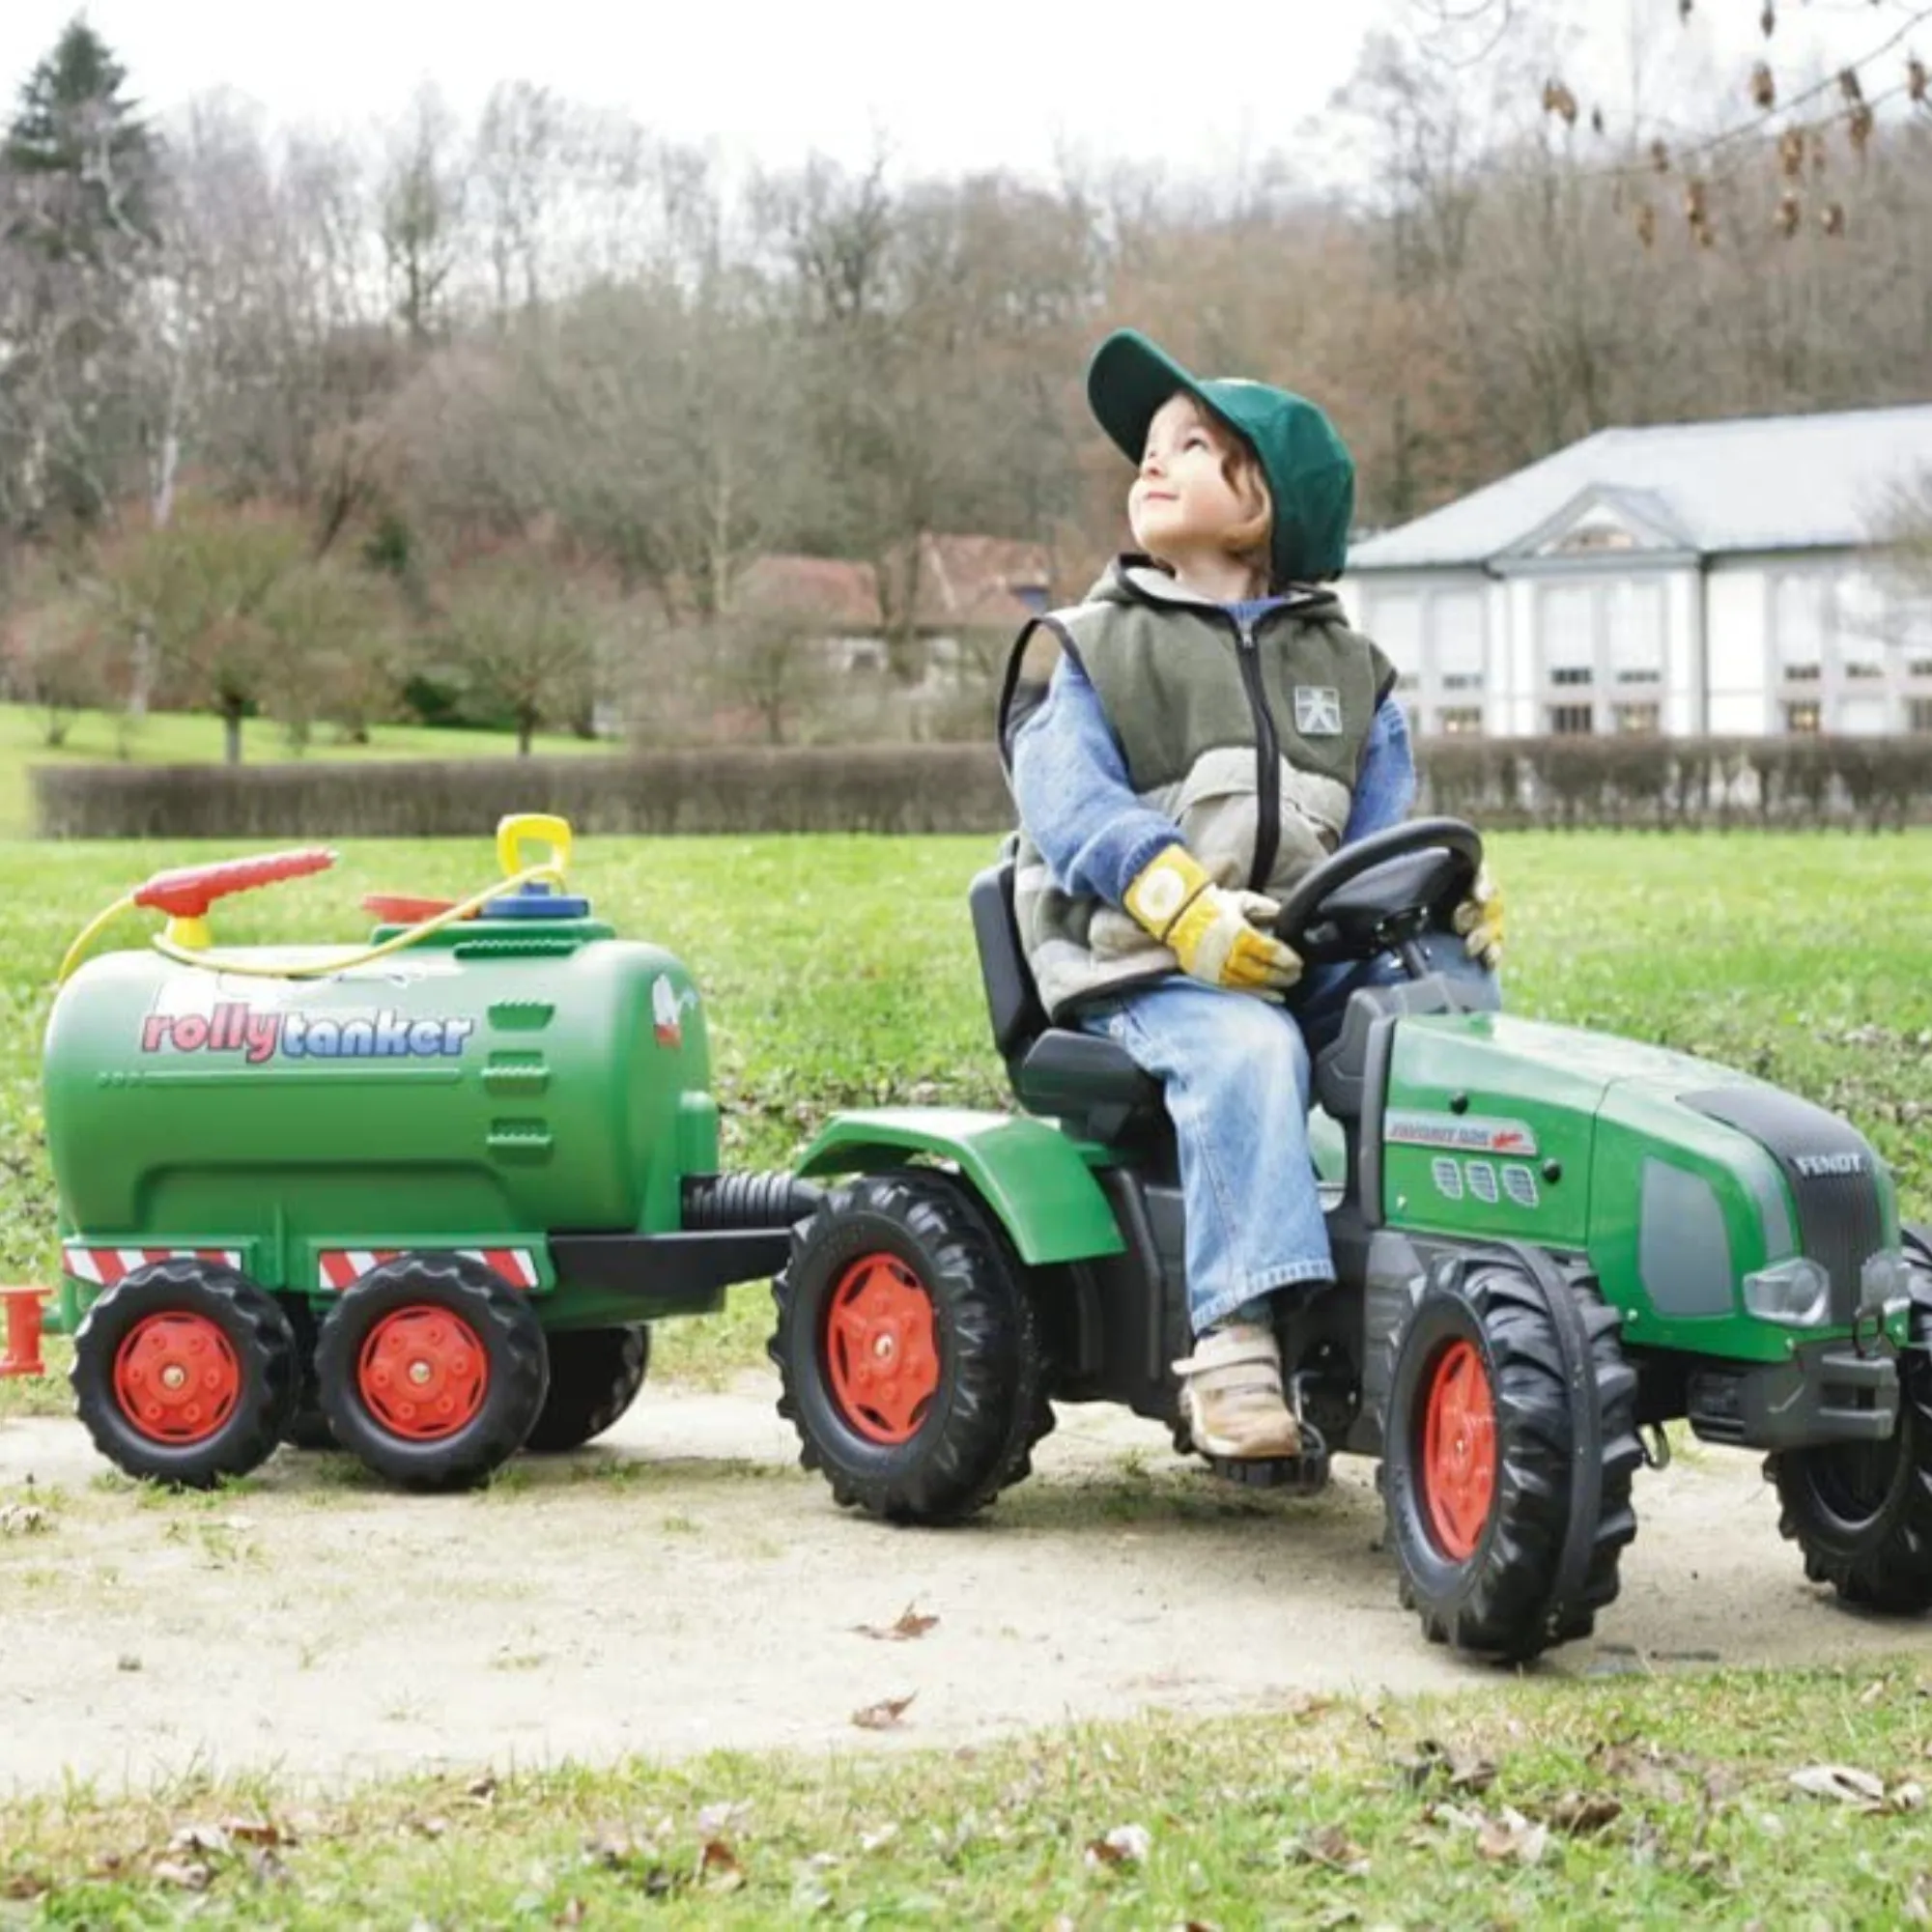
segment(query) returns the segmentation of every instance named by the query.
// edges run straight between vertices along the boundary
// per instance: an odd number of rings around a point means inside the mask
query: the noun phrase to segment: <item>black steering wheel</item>
[[[1449,931],[1454,911],[1468,895],[1483,859],[1482,838],[1470,824],[1447,816],[1415,819],[1348,844],[1306,875],[1286,898],[1272,929],[1309,964],[1362,960],[1403,948],[1430,930]]]

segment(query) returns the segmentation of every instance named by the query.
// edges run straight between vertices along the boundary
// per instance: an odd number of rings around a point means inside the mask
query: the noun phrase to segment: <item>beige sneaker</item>
[[[1182,1378],[1179,1406],[1196,1450],[1208,1455],[1237,1460],[1291,1458],[1301,1454],[1301,1432],[1285,1400],[1278,1345],[1272,1328],[1257,1323],[1229,1322],[1197,1338],[1193,1355],[1173,1365]]]

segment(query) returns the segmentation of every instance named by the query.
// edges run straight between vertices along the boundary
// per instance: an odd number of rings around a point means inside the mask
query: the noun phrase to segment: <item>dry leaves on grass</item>
[[[922,1614],[917,1612],[915,1604],[908,1604],[895,1622],[889,1626],[862,1624],[853,1627],[855,1632],[878,1640],[906,1641],[922,1637],[939,1622],[937,1614]]]
[[[1151,1848],[1151,1834],[1145,1827],[1137,1824],[1128,1824],[1113,1828],[1101,1837],[1091,1841],[1085,1847],[1084,1861],[1090,1869],[1102,1869],[1143,1862]]]
[[[1300,1861],[1319,1864],[1350,1877],[1367,1876],[1371,1867],[1366,1848],[1351,1840],[1340,1825],[1328,1824],[1294,1841],[1291,1849],[1293,1856]]]
[[[1422,1739],[1417,1748],[1417,1757],[1404,1765],[1405,1776],[1412,1789],[1421,1790],[1441,1779],[1450,1791],[1473,1796],[1488,1790],[1495,1781],[1499,1770],[1495,1762],[1476,1754],[1460,1752],[1454,1746],[1445,1746],[1433,1739]]]
[[[916,1691],[901,1698],[890,1698],[863,1707],[851,1715],[851,1722],[858,1727],[873,1730],[886,1730],[897,1726],[916,1696]]]
[[[704,1841],[697,1858],[696,1874],[699,1883],[719,1891],[735,1891],[747,1882],[744,1868],[730,1844],[722,1838],[709,1838]]]
[[[1540,1864],[1548,1848],[1550,1832],[1548,1824],[1530,1819],[1513,1806],[1505,1805],[1493,1816],[1478,1806],[1465,1807],[1438,1802],[1428,1806],[1424,1814],[1426,1822],[1453,1831],[1474,1833],[1478,1855],[1490,1862],[1515,1862],[1526,1865]]]
[[[1869,1813],[1898,1814],[1921,1810],[1925,1804],[1925,1790],[1918,1780],[1908,1779],[1889,1788],[1883,1778],[1860,1768],[1821,1762],[1789,1774],[1790,1785],[1806,1795]]]

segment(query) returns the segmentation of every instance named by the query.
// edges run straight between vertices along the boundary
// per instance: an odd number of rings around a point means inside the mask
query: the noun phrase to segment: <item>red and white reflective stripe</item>
[[[145,1265],[176,1258],[194,1258],[218,1262],[239,1269],[242,1252],[230,1248],[115,1248],[64,1244],[63,1270],[76,1280],[108,1287]]]
[[[337,1292],[348,1288],[373,1268],[398,1257],[404,1249],[355,1250],[323,1250],[319,1257],[319,1287]],[[533,1251],[522,1248],[465,1248],[457,1251],[466,1257],[482,1263],[514,1288],[534,1289],[539,1281]]]

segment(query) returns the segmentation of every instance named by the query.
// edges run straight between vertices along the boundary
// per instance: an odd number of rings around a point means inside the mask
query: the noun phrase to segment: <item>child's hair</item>
[[[1251,513],[1230,532],[1225,545],[1230,554],[1257,571],[1264,580],[1272,580],[1271,540],[1274,510],[1272,498],[1260,460],[1247,440],[1189,396],[1200,421],[1222,448],[1221,466],[1224,478],[1236,498],[1253,506]]]

